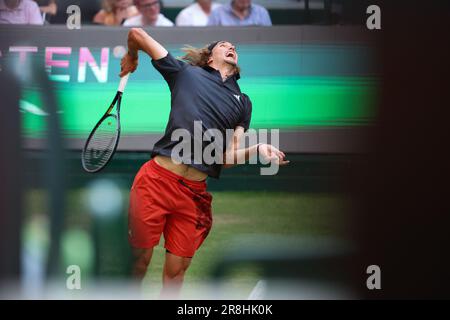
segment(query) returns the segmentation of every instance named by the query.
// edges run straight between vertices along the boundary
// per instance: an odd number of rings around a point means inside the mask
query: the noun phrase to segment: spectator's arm
[[[56,15],[57,11],[57,7],[56,0],[50,0],[48,5],[47,6],[43,6],[39,7],[41,12],[44,13],[52,15]]]
[[[103,9],[101,10],[95,15],[93,19],[93,23],[100,24],[104,24],[105,16],[105,12]]]

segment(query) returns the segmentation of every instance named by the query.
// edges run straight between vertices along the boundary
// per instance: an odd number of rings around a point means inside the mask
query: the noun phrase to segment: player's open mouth
[[[235,54],[232,52],[227,52],[226,55],[227,58],[230,57],[234,59],[235,58]]]

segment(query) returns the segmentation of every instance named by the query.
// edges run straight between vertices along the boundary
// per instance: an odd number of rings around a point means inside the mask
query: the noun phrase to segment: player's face
[[[220,41],[214,48],[212,54],[212,56],[213,60],[218,62],[223,61],[234,66],[236,66],[238,62],[238,55],[236,51],[236,49],[234,45],[228,42],[224,41]]]

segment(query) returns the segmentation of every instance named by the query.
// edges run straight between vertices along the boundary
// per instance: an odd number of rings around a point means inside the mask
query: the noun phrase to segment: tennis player
[[[288,163],[283,152],[268,144],[259,144],[240,149],[239,144],[250,124],[252,105],[248,96],[242,93],[237,82],[239,78],[238,55],[234,45],[226,41],[218,41],[200,49],[189,47],[184,49],[186,55],[180,60],[174,58],[166,49],[143,30],[139,28],[132,28],[128,36],[128,51],[121,61],[121,76],[135,71],[138,65],[138,52],[143,51],[151,57],[153,66],[160,72],[168,84],[171,92],[171,110],[168,123],[163,137],[156,143],[152,152],[152,159],[143,165],[135,177],[130,194],[129,219],[129,239],[135,259],[133,273],[136,278],[142,279],[145,275],[153,253],[153,247],[159,244],[161,234],[164,234],[166,254],[163,275],[163,288],[160,296],[166,297],[170,294],[178,294],[186,272],[196,251],[207,237],[212,225],[211,206],[212,197],[207,191],[206,177],[219,178],[222,167],[229,167],[238,163],[243,163],[257,153],[279,165],[284,165]],[[216,129],[225,136],[226,129],[234,129],[233,137],[224,148],[223,163],[209,164],[196,158],[194,153],[184,154],[182,163],[172,157],[172,152],[179,141],[172,139],[172,135],[176,129],[184,129],[194,135],[194,121],[201,121],[201,130]],[[203,149],[211,142],[202,142]]]

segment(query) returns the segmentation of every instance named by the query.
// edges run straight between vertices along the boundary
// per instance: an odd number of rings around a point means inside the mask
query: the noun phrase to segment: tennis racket
[[[120,110],[122,95],[130,75],[128,74],[121,78],[118,90],[110,106],[100,120],[95,126],[89,136],[83,148],[81,157],[83,169],[87,172],[92,173],[98,172],[108,164],[115,152],[119,141],[121,128],[120,123]]]

